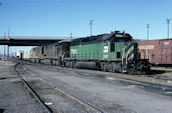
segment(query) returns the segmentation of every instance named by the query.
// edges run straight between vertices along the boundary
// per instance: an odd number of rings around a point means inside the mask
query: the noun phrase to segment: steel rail
[[[91,104],[80,98],[79,98],[71,93],[67,91],[66,91],[63,89],[55,86],[47,81],[43,79],[40,81],[42,81],[47,84],[51,86],[52,87],[54,87],[54,89],[62,94],[66,95],[66,96],[72,100],[77,102],[85,107],[89,109],[91,109],[97,113],[103,113],[105,112],[95,106]],[[34,66],[36,65],[32,65],[30,66]]]
[[[164,87],[172,89],[172,85],[164,84],[152,82],[147,81],[137,80],[131,78],[127,78],[123,77],[125,78],[113,77],[116,78],[123,80],[127,80],[133,82],[137,82],[147,85],[151,85],[157,87]],[[79,74],[77,72],[79,71],[75,72],[75,74]],[[32,66],[36,66],[34,65],[32,63]],[[105,72],[108,74],[109,74],[109,72]],[[99,71],[102,73],[105,73],[103,72]],[[30,65],[31,65],[31,64],[27,64]]]
[[[122,79],[127,80],[135,82],[140,82],[140,83],[154,86],[163,87],[170,88],[171,90],[172,86],[172,85],[163,84],[150,82],[146,81],[136,80],[128,78],[119,78]]]
[[[45,104],[36,93],[31,87],[22,77],[19,73],[16,68],[17,64],[18,66],[19,64],[18,62],[14,67],[15,72],[16,72],[18,77],[20,78],[23,83],[27,88],[30,92],[36,99],[41,105],[48,113],[53,113],[51,109],[46,105]]]
[[[89,109],[91,109],[97,113],[103,113],[105,112],[95,106],[78,97],[67,91],[63,89],[53,85],[54,83],[55,82],[50,83],[47,81],[43,79],[41,80],[52,87],[54,87],[54,89],[62,94],[66,95],[66,96],[72,100],[77,102],[85,107]]]

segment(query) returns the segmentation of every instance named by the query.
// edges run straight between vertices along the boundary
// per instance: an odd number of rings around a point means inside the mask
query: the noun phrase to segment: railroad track
[[[155,81],[151,81],[141,80],[134,79],[131,77],[125,77],[124,78],[125,74],[118,73],[122,76],[118,77],[114,76],[112,77],[116,79],[117,80],[121,80],[122,81],[133,82],[131,83],[135,82],[139,83],[143,85],[150,85],[156,87],[163,87],[172,89],[172,85],[171,85],[164,83],[156,83]],[[36,62],[36,64],[25,62],[23,63],[34,66],[37,65],[45,67],[45,65],[41,64],[37,64]],[[101,74],[110,75],[111,73],[112,72],[107,72],[97,71]],[[73,72],[76,74],[78,74],[79,71],[79,74],[81,74],[79,70]],[[56,66],[46,65],[48,67],[54,67]],[[50,70],[49,69],[51,70],[56,68],[50,68],[46,70]],[[70,68],[66,68],[64,69],[69,69],[70,72]],[[129,76],[133,76],[135,75],[131,75]],[[92,71],[94,71],[93,69]],[[97,72],[96,70],[95,72]]]
[[[152,66],[151,69],[155,70],[159,70],[164,71],[172,72],[172,67],[168,67],[156,66]]]
[[[129,78],[125,78],[113,77],[116,78],[119,80],[124,80],[125,81],[136,82],[142,84],[149,85],[157,87],[163,87],[172,89],[172,85],[163,84],[159,83],[152,82],[140,80],[137,80]]]
[[[88,103],[90,102],[87,102],[84,100],[80,98],[79,98],[71,93],[61,88],[55,86],[45,80],[41,79],[40,79],[41,81],[54,88],[57,92],[62,94],[64,95],[73,101],[74,101],[80,104],[86,108],[96,112],[97,113],[104,113],[104,111],[91,104]],[[38,101],[42,106],[48,113],[53,113],[51,109],[46,105],[45,106],[45,102],[43,102],[36,93],[31,87],[22,77],[19,73],[16,68],[17,65],[20,65],[18,64],[17,63],[14,67],[14,69],[18,76],[30,92]]]
[[[134,83],[132,82],[136,82],[143,85],[150,85],[156,87],[163,87],[172,89],[172,85],[170,85],[163,83],[165,84],[161,83],[157,83],[154,81],[139,80],[135,79],[131,77],[125,77],[124,78],[125,74],[118,73],[122,76],[119,76],[121,77],[115,76],[112,77],[116,79],[114,80],[117,80],[130,82]],[[99,73],[103,75],[103,74],[108,75],[106,76],[113,74],[110,72],[106,72],[98,71]],[[74,70],[74,73],[80,75],[78,74],[83,74],[79,72],[81,71],[80,70],[76,70],[75,72]],[[134,75],[130,75],[130,76],[134,76],[135,77]],[[95,72],[97,72],[96,70]]]
[[[53,86],[55,90],[60,93],[64,95],[74,101],[80,104],[85,107],[85,108],[90,109],[96,112],[97,113],[104,113],[104,111],[91,104],[90,104],[84,100],[80,98],[79,98],[71,93],[67,91],[64,90],[64,89],[57,87],[56,87],[50,83],[45,80],[42,80],[43,82],[51,86],[52,88]]]
[[[17,63],[14,67],[15,72],[16,72],[18,77],[19,77],[22,82],[26,87],[29,91],[34,97],[41,105],[46,111],[46,112],[51,113],[53,113],[51,109],[46,105],[45,106],[45,102],[42,100],[40,98],[37,94],[31,87],[22,77],[19,73],[16,68],[17,65],[20,65],[18,64]]]
[[[73,101],[74,101],[85,107],[87,109],[91,109],[89,110],[94,111],[98,113],[103,113],[104,111],[100,109],[93,105],[89,104],[89,102],[85,101],[80,98],[77,97],[71,93],[65,90],[58,87],[58,85],[56,88],[55,82],[51,81],[51,82],[45,80],[47,79],[41,79],[42,81],[48,85],[49,85],[59,93],[65,96]],[[162,90],[163,92],[163,94],[167,95],[171,95],[171,93],[165,93],[167,92],[171,92],[172,90],[172,85],[170,85],[158,83],[151,82],[147,81],[137,80],[130,78],[114,77],[115,79],[113,80],[117,80],[121,81],[133,83],[138,85],[145,86],[145,88],[150,88],[148,87],[153,88],[151,87],[158,88],[155,90],[159,89],[157,90]],[[67,72],[67,73],[73,70],[75,72],[71,72],[74,73],[79,74],[76,76],[81,76],[83,75],[79,75],[83,73],[76,73],[78,72],[82,72],[80,71],[86,72],[85,70],[81,69],[82,70],[78,69],[74,69],[74,70],[70,68],[64,68],[64,69],[54,66],[48,65],[44,66],[46,65],[35,64],[31,64],[32,66],[36,66],[43,69],[46,69],[50,71],[59,71],[55,69],[65,70],[67,70],[63,72]],[[108,72],[95,71],[91,72],[93,73],[97,72],[103,74],[107,77],[111,77],[112,73]],[[126,75],[124,74],[119,74],[119,76]],[[86,71],[90,72],[89,70]],[[27,62],[26,65],[28,64],[29,65]]]
[[[136,82],[141,84],[150,85],[157,87],[163,87],[170,88],[171,90],[172,86],[172,85],[165,84],[161,83],[156,83],[155,81],[149,82],[151,81],[141,80],[137,80],[129,77],[125,77],[124,78],[125,74],[118,73],[122,76],[118,77],[114,76],[112,77],[122,81],[132,82]],[[112,72],[107,72],[97,71],[101,74],[110,75],[111,73]],[[81,71],[80,70],[74,71],[75,74],[83,74],[79,72]],[[47,67],[53,67],[51,65],[47,65]],[[38,65],[36,64],[30,64],[33,66]],[[40,65],[44,67],[44,65],[38,64]],[[47,70],[52,69],[54,68],[50,68]],[[129,76],[133,76],[135,75],[131,75]],[[69,68],[64,68],[67,69]],[[70,67],[69,70],[70,72]],[[94,71],[93,69],[92,71]],[[95,72],[97,72],[96,70]]]

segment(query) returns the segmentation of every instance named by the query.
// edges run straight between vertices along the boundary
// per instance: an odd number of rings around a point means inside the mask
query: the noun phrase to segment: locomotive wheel
[[[107,68],[105,63],[102,67],[102,71],[107,72]]]
[[[132,75],[136,74],[135,73],[134,69],[130,68],[129,70],[128,68],[128,74]]]
[[[132,63],[128,69],[128,74],[135,75],[136,73],[136,66],[133,64]]]
[[[113,73],[117,72],[115,68],[113,67],[112,66],[112,71]]]
[[[112,70],[113,73],[120,73],[119,69],[113,67]],[[121,70],[121,72],[122,72],[122,71]]]
[[[138,74],[148,74],[146,73],[150,71],[150,69],[149,68],[145,68],[145,64],[142,63],[138,64],[137,68],[139,69],[137,69],[138,71],[137,75]]]
[[[73,62],[73,68],[76,69],[77,67],[76,62]]]
[[[139,74],[137,75],[143,74],[143,65],[142,64],[138,64],[136,68],[136,74]]]
[[[151,72],[150,66],[149,68],[148,66],[145,70],[146,75],[147,74],[150,74]]]
[[[139,75],[143,74],[143,71],[137,71],[136,74]]]

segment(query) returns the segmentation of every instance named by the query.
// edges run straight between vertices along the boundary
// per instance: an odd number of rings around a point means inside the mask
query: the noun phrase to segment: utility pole
[[[9,60],[9,44],[7,47],[7,60]]]
[[[90,36],[92,36],[92,27],[94,20],[90,20]]]
[[[70,39],[72,39],[72,33],[70,33]]]
[[[150,24],[146,24],[147,30],[147,40],[149,40],[149,32]]]
[[[168,18],[166,19],[167,25],[167,38],[169,38],[169,30],[170,18]]]
[[[4,41],[4,62],[6,58],[5,59],[6,53],[6,46]],[[6,39],[6,32],[4,32],[4,39]]]
[[[10,40],[10,27],[8,25],[8,39],[6,40]]]
[[[10,41],[10,28],[8,26],[8,39],[6,40]],[[8,44],[7,51],[7,60],[9,60],[9,46]]]

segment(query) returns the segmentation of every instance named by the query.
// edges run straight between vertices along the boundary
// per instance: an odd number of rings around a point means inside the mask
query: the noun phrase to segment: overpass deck
[[[53,43],[58,42],[67,38],[68,37],[10,37],[10,39],[4,38],[0,38],[0,45],[16,46],[39,46]]]

